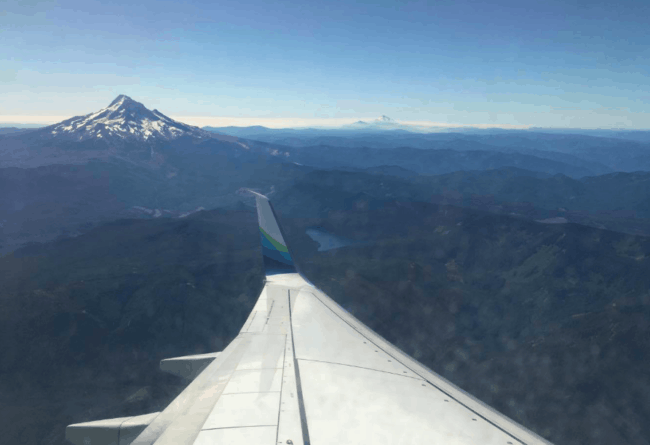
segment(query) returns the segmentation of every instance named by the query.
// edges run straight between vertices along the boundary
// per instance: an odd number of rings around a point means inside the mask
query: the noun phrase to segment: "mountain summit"
[[[378,131],[383,130],[404,129],[408,130],[409,126],[400,124],[393,119],[383,114],[382,116],[369,122],[367,121],[358,121],[354,123],[343,127],[343,128],[348,129],[359,130]]]
[[[98,111],[84,116],[77,116],[53,125],[47,128],[49,134],[56,138],[63,138],[81,141],[96,138],[111,141],[121,140],[146,142],[175,139],[182,136],[189,136],[199,138],[210,138],[212,134],[199,128],[181,123],[170,118],[156,110],[151,111],[142,104],[125,95],[120,95],[111,102],[109,106]]]

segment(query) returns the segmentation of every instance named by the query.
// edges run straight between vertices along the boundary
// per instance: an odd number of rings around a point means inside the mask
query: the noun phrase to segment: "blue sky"
[[[262,124],[274,126],[352,122],[387,115],[399,121],[462,125],[650,129],[650,86],[648,72],[650,60],[650,2],[544,1],[322,1],[141,1],[137,2],[4,0],[0,6],[0,122],[49,122],[98,110],[122,93],[164,113],[197,124]]]

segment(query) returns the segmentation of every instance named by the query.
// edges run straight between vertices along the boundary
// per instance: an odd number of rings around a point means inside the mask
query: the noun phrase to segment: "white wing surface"
[[[306,445],[357,444],[379,445],[414,444],[468,445],[549,444],[545,440],[469,395],[407,355],[372,331],[297,273],[289,250],[268,198],[256,195],[264,258],[267,273],[266,282],[254,308],[239,334],[224,351],[217,354],[184,357],[163,361],[167,370],[179,375],[199,375],[163,412],[134,418],[112,419],[68,426],[67,437],[77,445],[102,445],[113,443],[117,445],[206,445],[229,444],[264,445],[283,444]],[[139,426],[121,437],[119,426],[123,424]]]

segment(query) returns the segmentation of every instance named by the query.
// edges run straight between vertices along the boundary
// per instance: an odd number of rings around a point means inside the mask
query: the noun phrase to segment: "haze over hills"
[[[511,167],[482,171],[464,171],[432,176],[414,175],[394,167],[351,172],[335,170],[329,171],[315,170],[295,178],[293,182],[276,190],[277,201],[291,201],[284,210],[290,217],[324,217],[347,203],[357,200],[370,200],[376,203],[397,200],[451,205],[553,224],[574,223],[636,235],[650,236],[650,190],[647,186],[650,181],[650,172],[622,173],[575,179],[562,175],[553,176]],[[334,189],[339,190],[336,199],[330,191]],[[292,190],[289,198],[287,190]]]
[[[643,169],[649,159],[647,147],[640,143],[600,137],[513,132],[421,134],[399,130],[364,131],[346,130],[294,130],[284,133],[297,138],[291,146],[210,132],[178,122],[121,94],[105,108],[81,117],[75,117],[45,128],[0,134],[0,182],[4,192],[0,199],[0,252],[5,253],[27,242],[40,241],[79,234],[96,223],[120,217],[180,217],[201,208],[207,209],[236,204],[241,198],[236,192],[243,187],[253,187],[265,193],[279,192],[311,175],[314,169],[347,171],[346,183],[357,184],[358,191],[372,192],[373,179],[365,173],[399,176],[409,181],[399,185],[388,179],[383,182],[394,184],[393,195],[409,200],[431,201],[437,195],[449,196],[454,190],[465,197],[458,204],[502,212],[515,213],[538,219],[549,216],[551,211],[572,221],[634,233],[647,233],[647,223],[633,219],[626,225],[620,217],[621,202],[626,203],[627,214],[645,218],[645,190],[636,183],[644,174],[615,176],[616,190],[633,192],[635,197],[616,198],[610,193],[605,200],[594,197],[599,193],[597,184],[573,200],[568,200],[578,185],[568,180],[609,174],[617,170]],[[563,175],[567,180],[553,182],[547,191],[543,182],[531,182],[529,178],[539,175]],[[505,168],[520,169],[528,173],[508,179],[497,173],[481,176],[480,171],[498,171]],[[426,179],[432,175],[453,174],[467,182]],[[366,127],[394,125],[394,121],[385,116],[374,123],[358,125]],[[615,220],[603,221],[603,215],[593,218],[596,212],[617,212]],[[309,146],[304,143],[325,139],[330,145]],[[251,131],[263,130],[274,138],[277,131],[255,127]],[[468,199],[470,195],[493,196],[483,199]],[[597,178],[589,183],[601,184]]]
[[[376,119],[369,121],[360,120],[351,124],[336,126],[327,126],[271,128],[260,125],[248,126],[229,126],[225,127],[203,126],[204,130],[243,137],[250,137],[255,136],[263,139],[272,137],[276,138],[294,136],[312,137],[369,135],[369,133],[381,133],[383,137],[406,136],[409,132],[414,136],[418,136],[442,140],[447,140],[462,137],[483,137],[499,135],[503,136],[514,135],[521,137],[535,137],[539,135],[568,137],[577,136],[587,136],[608,139],[616,139],[650,143],[650,130],[616,129],[551,128],[533,127],[523,129],[497,128],[499,127],[483,128],[455,126],[426,126],[401,123],[387,116],[382,116]]]
[[[237,191],[243,187],[256,187],[263,192],[278,192],[311,175],[314,169],[349,171],[344,180],[369,193],[374,193],[368,173],[402,177],[408,181],[399,185],[390,180],[383,181],[394,184],[392,194],[410,200],[436,201],[442,195],[447,202],[499,212],[514,213],[537,219],[555,217],[632,233],[647,233],[647,207],[644,174],[601,176],[612,172],[650,169],[650,149],[642,143],[619,139],[577,135],[513,132],[419,134],[402,130],[376,130],[398,125],[386,115],[371,123],[357,123],[366,130],[291,130],[284,133],[259,127],[244,129],[271,135],[262,141],[206,131],[174,120],[122,94],[103,109],[84,116],[71,118],[45,128],[0,134],[0,168],[0,183],[5,191],[0,199],[0,252],[7,252],[23,243],[74,235],[98,222],[120,217],[180,217],[198,209],[234,204],[240,200]],[[289,134],[295,141],[288,146],[272,142],[277,134]],[[527,173],[510,177],[495,173],[504,169],[519,169]],[[564,179],[532,180],[539,175],[563,175]],[[324,139],[331,145],[304,145]],[[588,182],[570,181],[590,177]],[[450,198],[457,192],[463,199]],[[434,179],[430,175],[448,175]]]
[[[29,131],[29,129],[9,126],[10,127],[0,127],[0,134],[7,134],[20,132],[25,131]]]
[[[603,131],[599,133],[575,134],[571,133],[518,130],[497,130],[451,131],[421,134],[400,130],[387,131],[327,129],[269,129],[262,127],[227,127],[221,128],[203,127],[208,130],[255,140],[297,148],[320,147],[395,149],[406,147],[430,150],[480,151],[498,152],[506,154],[522,154],[560,162],[589,170],[588,174],[577,172],[569,176],[583,175],[596,175],[617,171],[650,171],[650,137],[646,138],[650,132],[627,132]]]
[[[397,132],[430,133],[447,129],[443,127],[425,126],[408,124],[399,122],[387,116],[383,115],[378,118],[367,121],[360,120],[351,124],[342,125],[337,127],[328,127],[290,128],[273,129],[258,125],[245,127],[230,126],[226,127],[213,127],[209,126],[203,127],[206,130],[214,132],[235,135],[242,137],[247,137],[255,135],[290,134],[298,135],[323,134],[331,134],[351,135],[357,133],[378,133]]]
[[[322,168],[346,169],[351,167],[363,169],[385,165],[391,165],[411,170],[423,175],[435,175],[458,171],[495,169],[505,167],[515,167],[550,174],[562,174],[576,178],[612,172],[607,166],[564,155],[543,157],[523,152],[512,151],[507,153],[492,149],[482,144],[470,144],[472,149],[461,150],[452,148],[421,149],[404,146],[387,149],[378,149],[365,146],[361,147],[321,146],[297,147],[292,149],[292,159],[302,164]]]
[[[286,160],[319,168],[346,167],[364,168],[391,165],[407,168],[417,167],[418,173],[425,174],[511,166],[553,174],[560,173],[574,177],[591,176],[618,171],[650,170],[650,145],[638,142],[587,136],[541,134],[519,131],[482,134],[460,133],[420,134],[395,128],[402,125],[385,116],[373,121],[354,124],[352,129],[328,130],[317,129],[273,130],[257,127],[239,129],[232,127],[204,130],[173,120],[156,110],[152,110],[121,94],[108,107],[85,116],[75,117],[38,130],[0,134],[0,167],[33,167],[52,164],[83,163],[91,159],[119,158],[159,165],[166,162],[165,146],[200,145],[209,152],[213,143],[232,144],[229,148],[238,151],[247,150],[272,156],[284,156]],[[381,153],[380,149],[401,149],[406,147],[412,150],[407,153]],[[470,152],[454,159],[444,160],[455,154],[445,150]],[[415,151],[413,149],[439,150],[434,154]],[[479,161],[487,155],[479,151],[491,153],[489,162]],[[363,150],[338,150],[337,147]]]
[[[650,143],[650,130],[618,129],[591,129],[569,128],[551,128],[531,127],[527,131],[551,134],[569,134],[593,136],[598,137],[623,139],[633,141]]]

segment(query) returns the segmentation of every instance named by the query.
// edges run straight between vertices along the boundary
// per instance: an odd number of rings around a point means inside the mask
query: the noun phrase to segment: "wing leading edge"
[[[335,443],[371,444],[504,444],[550,444],[543,439],[468,394],[413,359],[372,331],[297,273],[292,257],[269,200],[255,193],[266,273],[265,285],[252,311],[239,334],[224,351],[220,352],[176,399],[162,413],[150,415],[146,428],[134,439],[119,441],[119,445],[165,445],[262,444],[327,445]],[[110,442],[83,441],[83,427],[92,423],[73,425],[75,444],[102,445]]]

